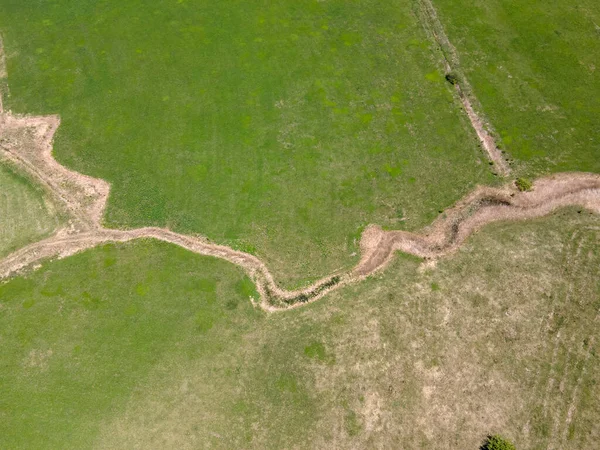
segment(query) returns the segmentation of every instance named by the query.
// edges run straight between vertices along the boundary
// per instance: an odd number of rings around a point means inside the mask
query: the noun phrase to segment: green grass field
[[[265,2],[155,0],[151,2],[70,0],[51,3],[8,0],[0,2],[0,29],[4,35],[11,96],[6,101],[8,107],[22,113],[59,113],[63,121],[56,138],[55,153],[59,161],[79,171],[109,180],[113,185],[106,220],[111,227],[161,225],[185,232],[194,232],[260,255],[287,284],[294,285],[356,262],[356,238],[364,225],[375,222],[387,227],[418,229],[479,183],[493,183],[493,176],[468,124],[443,77],[441,59],[416,18],[412,2],[371,0],[358,2],[313,0]]]
[[[251,306],[256,287],[238,267],[150,239],[105,246],[47,263],[38,270],[0,283],[0,449],[373,448],[439,448],[478,449],[487,435],[501,433],[522,449],[593,449],[600,438],[600,330],[600,218],[573,207],[544,219],[520,223],[496,223],[476,233],[455,253],[431,264],[401,254],[384,272],[297,309],[270,314]],[[9,79],[4,106],[17,113],[61,114],[54,154],[62,164],[113,183],[105,224],[116,227],[165,226],[185,233],[198,233],[260,256],[282,283],[292,287],[356,262],[359,232],[369,222],[396,229],[419,229],[476,185],[497,182],[442,69],[442,54],[420,24],[417,1],[284,0],[260,2],[190,0],[1,0],[0,31],[5,46]],[[599,6],[590,0],[579,2],[433,0],[478,101],[474,101],[498,133],[502,147],[516,160],[514,178],[570,169],[600,172]],[[62,220],[30,181],[0,165],[0,256],[52,232]]]
[[[526,224],[497,224],[474,236],[459,253],[440,262],[434,270],[421,271],[417,259],[401,258],[383,275],[344,289],[304,308],[270,315],[254,309],[247,298],[255,294],[248,280],[235,267],[166,245],[146,241],[120,246],[107,246],[46,265],[38,271],[0,286],[0,447],[5,448],[430,448],[442,442],[448,448],[476,448],[488,433],[506,434],[520,448],[546,448],[549,442],[566,449],[592,448],[597,437],[599,378],[598,364],[599,232],[599,218],[572,209]]]
[[[0,164],[0,257],[5,256],[12,251],[22,247],[27,244],[39,240],[48,235],[58,227],[60,219],[57,213],[44,198],[41,190],[33,187],[28,180],[19,175],[7,166]]]
[[[511,156],[525,163],[523,170],[533,175],[551,171],[600,171],[600,79],[600,3],[593,0],[574,2],[564,0],[549,2],[538,0],[511,1],[507,0],[488,0],[484,2],[469,0],[435,0],[439,15],[451,41],[459,52],[463,70],[467,75],[486,114],[501,137],[501,143]]]

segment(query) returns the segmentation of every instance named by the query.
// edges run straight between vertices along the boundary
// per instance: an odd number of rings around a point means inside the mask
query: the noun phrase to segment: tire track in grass
[[[593,347],[595,336],[591,335],[584,339],[581,332],[576,330],[563,337],[563,329],[559,329],[554,340],[554,349],[543,402],[543,417],[551,423],[548,435],[546,439],[546,449],[551,450],[564,447],[567,443],[571,423],[575,414],[582,384],[586,376],[588,368],[588,363]],[[597,241],[595,227],[586,227],[581,230],[577,230],[572,234],[565,259],[564,268],[568,281],[565,287],[564,301],[558,306],[569,307],[576,298],[574,290],[574,286],[587,286],[584,280],[576,280],[577,269],[582,266],[593,268],[598,267],[593,254],[583,252]],[[558,361],[558,350],[562,347],[564,351],[564,363],[561,371],[557,373]],[[585,343],[582,353],[578,345],[581,341]],[[550,404],[551,397],[555,400],[554,408]],[[598,320],[600,314],[596,314],[593,322]],[[552,397],[552,389],[558,390]],[[574,383],[569,383],[570,379],[575,379]],[[557,374],[560,378],[556,385]],[[585,278],[596,279],[592,276]],[[592,294],[589,298],[594,298]]]
[[[570,397],[570,401],[567,408],[564,421],[562,425],[562,432],[559,437],[560,444],[566,444],[569,439],[570,428],[577,410],[577,406],[581,392],[581,387],[588,371],[589,365],[589,360],[594,351],[595,340],[596,336],[592,334],[587,336],[582,342],[584,346],[583,353],[583,357],[578,359],[581,361],[581,368]],[[586,267],[591,267],[596,268],[595,277],[593,275],[588,279],[596,280],[598,275],[598,260],[592,252],[588,252],[587,257],[584,263]],[[586,231],[593,231],[587,236],[591,238],[589,243],[592,244],[599,242],[598,237],[598,232],[596,228],[586,228]],[[600,319],[600,308],[596,313],[592,322],[596,325]],[[581,253],[582,245],[578,249],[578,253]],[[591,290],[596,290],[593,285]],[[594,298],[593,292],[590,298]]]
[[[483,148],[494,167],[494,172],[504,177],[510,176],[511,170],[495,142],[493,135],[489,130],[491,127],[474,108],[472,103],[479,104],[464,72],[460,68],[460,59],[457,51],[450,41],[439,18],[436,10],[431,0],[419,0],[420,13],[422,17],[423,26],[429,32],[440,49],[444,59],[444,66],[446,73],[446,79],[453,84],[465,112]]]

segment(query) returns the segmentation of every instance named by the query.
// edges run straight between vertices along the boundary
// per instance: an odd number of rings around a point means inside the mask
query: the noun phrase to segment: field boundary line
[[[511,170],[497,145],[491,132],[491,127],[473,107],[471,98],[475,103],[479,103],[465,74],[460,68],[460,59],[457,51],[450,41],[439,18],[436,10],[431,0],[419,0],[423,24],[425,28],[431,35],[440,49],[443,56],[447,80],[453,84],[459,98],[470,122],[478,138],[490,161],[494,164],[495,172],[502,177],[510,176]]]

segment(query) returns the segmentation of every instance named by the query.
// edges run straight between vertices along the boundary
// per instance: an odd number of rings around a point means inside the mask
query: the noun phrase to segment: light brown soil
[[[265,264],[255,256],[212,243],[203,237],[183,235],[164,228],[149,227],[130,230],[106,229],[100,224],[109,194],[109,183],[68,170],[52,158],[52,137],[59,123],[58,117],[25,117],[0,112],[0,155],[11,160],[30,175],[40,181],[71,216],[69,227],[61,230],[54,236],[20,249],[0,261],[0,280],[52,258],[62,258],[105,243],[122,242],[143,238],[155,239],[178,245],[195,253],[220,258],[242,267],[255,282],[261,297],[260,306],[269,311],[291,308],[319,298],[342,285],[358,281],[386,267],[397,250],[424,258],[438,258],[455,250],[474,232],[489,223],[508,220],[523,220],[544,216],[561,207],[575,204],[600,214],[600,175],[585,173],[571,173],[559,174],[537,180],[531,192],[519,192],[513,185],[500,189],[480,187],[443,214],[421,233],[412,233],[401,231],[384,231],[376,225],[369,226],[364,232],[361,239],[362,258],[355,268],[348,272],[333,274],[304,289],[291,291],[279,288]]]
[[[24,169],[27,173],[36,178],[67,211],[74,219],[70,224],[78,230],[85,230],[99,228],[108,197],[110,187],[108,183],[103,180],[93,178],[70,170],[56,162],[52,155],[52,138],[60,123],[59,117],[55,115],[42,117],[23,117],[9,113],[0,113],[0,151],[3,156]]]

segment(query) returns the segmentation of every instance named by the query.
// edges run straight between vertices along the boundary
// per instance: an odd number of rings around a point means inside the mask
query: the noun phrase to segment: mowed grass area
[[[440,70],[441,61],[414,14],[412,2],[372,0],[323,2],[312,0],[263,2],[211,1],[63,0],[59,2],[5,0],[0,3],[0,29],[4,36],[11,93],[6,106],[21,113],[59,113],[63,119],[54,144],[58,160],[79,171],[111,181],[112,189],[106,221],[112,227],[166,226],[179,231],[201,233],[216,241],[259,254],[285,283],[293,286],[356,261],[356,238],[367,223],[378,223],[386,227],[416,229],[430,222],[436,215],[478,184],[494,182],[485,159]]]
[[[447,448],[477,449],[487,434],[502,433],[520,448],[592,448],[598,437],[600,383],[599,336],[600,223],[598,218],[570,208],[548,219],[522,224],[495,224],[472,238],[459,252],[425,271],[416,259],[401,256],[383,275],[344,289],[301,309],[268,315],[252,307],[247,297],[257,295],[241,271],[220,261],[196,256],[171,246],[147,241],[101,248],[45,265],[41,270],[0,286],[0,447],[11,448],[430,448],[442,442]]]
[[[467,75],[486,114],[501,137],[501,144],[513,158],[526,162],[522,170],[534,175],[549,171],[600,171],[600,45],[600,3],[593,0],[573,2],[562,0],[547,2],[539,0],[527,0],[516,2],[508,0],[488,0],[481,2],[470,0],[434,0],[440,19],[460,55],[463,70]]]
[[[45,237],[57,228],[61,221],[60,215],[54,209],[49,202],[45,201],[44,196],[40,189],[35,188],[29,181],[18,174],[11,168],[0,163],[0,257],[4,256],[13,251],[29,243]]]

